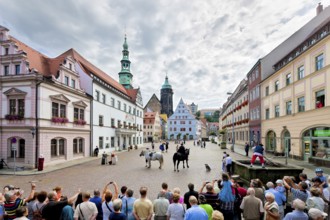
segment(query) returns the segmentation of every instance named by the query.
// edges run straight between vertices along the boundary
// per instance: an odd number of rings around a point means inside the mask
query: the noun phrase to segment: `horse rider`
[[[185,154],[185,150],[186,150],[182,142],[178,150],[179,151],[177,151],[180,156],[184,156]]]

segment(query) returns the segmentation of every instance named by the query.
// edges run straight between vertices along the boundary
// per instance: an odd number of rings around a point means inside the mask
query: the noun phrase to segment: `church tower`
[[[160,98],[161,106],[161,114],[167,114],[168,118],[169,117],[173,114],[173,93],[172,86],[169,84],[167,74],[165,80],[165,81],[163,85],[162,84],[161,93],[161,100]]]
[[[132,80],[133,76],[130,71],[130,65],[131,63],[129,59],[129,54],[127,41],[126,34],[123,46],[123,52],[122,50],[123,57],[121,61],[121,71],[117,74],[119,74],[119,83],[123,85],[126,89],[131,89],[133,88],[132,84]]]

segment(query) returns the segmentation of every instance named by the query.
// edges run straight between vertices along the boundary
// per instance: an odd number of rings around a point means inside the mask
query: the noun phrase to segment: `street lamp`
[[[37,128],[33,127],[29,130],[31,130],[32,137],[34,138],[34,137],[36,133],[36,129]]]
[[[232,111],[232,142],[231,151],[234,152],[235,137],[234,132],[234,108]],[[233,95],[233,93],[229,92],[227,92],[227,95]],[[232,106],[234,106],[234,102],[233,101]]]

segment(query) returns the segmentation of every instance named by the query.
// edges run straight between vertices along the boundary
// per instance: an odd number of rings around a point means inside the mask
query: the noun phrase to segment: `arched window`
[[[276,148],[276,135],[274,131],[270,131],[267,133],[266,140],[266,149],[267,151],[271,151],[274,152]]]

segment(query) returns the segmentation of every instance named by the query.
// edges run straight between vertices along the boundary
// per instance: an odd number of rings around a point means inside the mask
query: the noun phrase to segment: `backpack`
[[[36,203],[35,205],[36,209],[37,210],[33,211],[33,219],[36,220],[42,220],[43,219],[42,216],[42,210],[44,206],[44,205],[40,208],[39,209]]]

